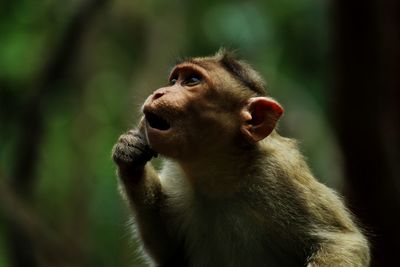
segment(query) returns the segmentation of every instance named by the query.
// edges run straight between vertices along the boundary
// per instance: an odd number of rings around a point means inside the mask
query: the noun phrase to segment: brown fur
[[[274,130],[276,122],[282,113],[282,109],[278,103],[265,95],[265,85],[258,73],[246,63],[235,59],[233,55],[224,50],[211,57],[187,59],[179,63],[172,71],[170,76],[171,84],[155,91],[146,101],[143,107],[145,117],[138,128],[122,135],[113,150],[113,157],[118,166],[122,191],[133,209],[136,223],[144,249],[150,261],[158,266],[318,266],[369,266],[368,242],[335,192],[315,180],[298,149],[295,141],[282,137]],[[164,165],[159,175],[148,162],[155,151],[166,157]],[[153,113],[169,125],[162,129],[163,122],[151,122]]]

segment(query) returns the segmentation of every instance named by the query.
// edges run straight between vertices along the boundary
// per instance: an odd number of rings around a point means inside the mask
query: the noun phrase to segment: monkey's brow
[[[206,70],[210,70],[209,64],[206,62],[194,59],[195,58],[182,58],[178,59],[175,63],[175,66],[180,65],[185,63],[189,63],[192,64],[197,65]]]

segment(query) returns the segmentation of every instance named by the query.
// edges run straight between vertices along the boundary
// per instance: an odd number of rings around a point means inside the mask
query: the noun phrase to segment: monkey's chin
[[[146,135],[149,143],[152,148],[155,149],[158,145],[159,144],[163,143],[171,138],[171,135],[173,130],[171,127],[165,130],[160,129],[152,127],[149,123],[146,122],[146,128],[145,126],[146,131]]]
[[[146,135],[149,146],[156,152],[161,155],[165,157],[174,158],[176,157],[175,152],[176,154],[176,147],[170,145],[175,143],[174,136],[176,136],[174,133],[172,128],[171,128],[167,130],[161,130],[154,128],[153,128],[148,125],[146,125]]]

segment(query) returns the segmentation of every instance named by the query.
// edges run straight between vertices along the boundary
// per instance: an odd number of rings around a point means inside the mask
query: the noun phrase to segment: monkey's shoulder
[[[299,150],[299,146],[297,141],[293,139],[283,137],[275,133],[270,140],[267,140],[261,144],[263,147],[267,156],[263,158],[268,169],[275,171],[271,178],[273,186],[278,187],[277,190],[268,190],[270,186],[266,183],[269,195],[273,194],[277,191],[275,198],[277,203],[288,203],[284,206],[290,214],[294,213],[296,218],[300,218],[299,223],[305,225],[311,226],[316,225],[320,227],[354,230],[356,227],[352,220],[352,216],[345,206],[341,196],[334,190],[319,181],[312,173],[305,159]],[[301,222],[303,220],[307,221]]]

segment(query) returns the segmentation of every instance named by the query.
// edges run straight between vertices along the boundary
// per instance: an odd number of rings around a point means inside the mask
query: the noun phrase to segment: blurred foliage
[[[70,55],[62,74],[54,78],[51,83],[46,83],[48,66],[60,47],[65,46],[65,54],[70,47],[62,42],[73,17],[82,7],[83,1],[0,1],[0,174],[3,181],[11,179],[16,156],[26,152],[17,148],[24,124],[22,112],[44,84],[51,87],[39,99],[43,117],[43,126],[35,171],[35,180],[32,200],[26,204],[52,232],[72,238],[84,255],[82,266],[127,266],[137,264],[127,224],[128,211],[118,194],[114,167],[110,159],[110,150],[117,137],[136,122],[140,105],[147,94],[166,82],[167,73],[175,58],[182,55],[195,56],[213,54],[221,45],[238,50],[239,54],[250,62],[267,78],[269,92],[285,105],[286,113],[279,127],[285,135],[298,138],[317,176],[323,181],[336,187],[341,186],[341,164],[340,155],[325,115],[329,99],[327,93],[330,53],[329,4],[325,1],[310,0],[230,1],[134,1],[122,0],[106,1],[86,23],[83,35]],[[0,214],[0,266],[9,266],[6,241],[5,217]]]

